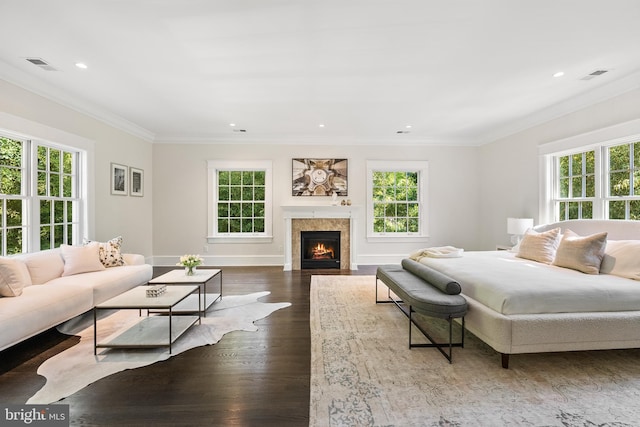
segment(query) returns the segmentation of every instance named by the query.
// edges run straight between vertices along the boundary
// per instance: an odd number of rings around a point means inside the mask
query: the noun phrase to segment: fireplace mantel
[[[284,254],[284,271],[292,271],[292,219],[321,219],[346,218],[350,220],[349,247],[349,266],[351,270],[357,270],[356,257],[356,225],[359,210],[357,206],[327,206],[313,205],[303,206],[298,205],[294,206],[282,206],[283,216],[285,223]]]

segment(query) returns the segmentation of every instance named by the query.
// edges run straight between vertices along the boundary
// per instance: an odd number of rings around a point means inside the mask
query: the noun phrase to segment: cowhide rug
[[[98,349],[98,356],[94,355],[93,338],[93,313],[88,313],[71,320],[58,328],[60,332],[71,335],[78,335],[82,338],[78,344],[45,361],[36,372],[46,378],[46,384],[25,403],[30,404],[47,404],[58,401],[102,378],[127,369],[134,369],[165,360],[172,356],[196,347],[215,344],[226,334],[233,331],[258,331],[253,322],[268,316],[275,311],[290,306],[290,303],[260,303],[258,299],[270,293],[265,291],[244,295],[225,295],[222,300],[210,307],[201,324],[196,324],[174,343],[171,355],[167,348],[149,349]],[[121,310],[108,313],[98,321],[98,341],[139,320],[138,310]]]

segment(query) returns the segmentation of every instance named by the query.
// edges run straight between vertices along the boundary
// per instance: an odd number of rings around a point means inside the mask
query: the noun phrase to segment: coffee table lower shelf
[[[148,348],[167,347],[171,350],[172,344],[193,325],[199,320],[199,316],[150,316],[141,318],[141,320],[129,328],[102,342],[94,344],[96,348]]]

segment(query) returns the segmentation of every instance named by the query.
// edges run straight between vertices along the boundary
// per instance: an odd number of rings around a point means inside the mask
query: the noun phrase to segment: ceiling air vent
[[[246,130],[244,129],[233,129],[233,133],[234,132],[246,133]]]
[[[593,71],[593,72],[580,79],[583,80],[590,80],[594,78],[602,75],[608,72],[608,70],[604,70],[600,69],[600,70]]]
[[[408,134],[411,132],[407,130],[399,130],[395,132],[398,134]]]
[[[44,70],[49,71],[57,71],[57,69],[56,69],[44,60],[41,58],[26,58],[27,61],[35,65]]]

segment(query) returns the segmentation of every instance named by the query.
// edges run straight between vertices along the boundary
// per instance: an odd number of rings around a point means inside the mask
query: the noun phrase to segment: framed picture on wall
[[[142,197],[144,194],[144,174],[143,170],[138,168],[130,167],[130,195],[135,196]]]
[[[128,195],[128,167],[126,166],[114,163],[111,163],[111,195]]]
[[[348,196],[348,159],[343,159],[294,158],[292,162],[292,196],[332,196],[334,192],[338,196]]]

